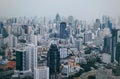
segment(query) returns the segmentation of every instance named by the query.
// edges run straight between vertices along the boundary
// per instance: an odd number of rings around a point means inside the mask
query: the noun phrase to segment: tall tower
[[[115,60],[116,47],[117,39],[117,29],[112,29],[112,51],[111,58],[111,62],[114,62]]]
[[[29,64],[29,56],[27,52],[25,51],[27,50],[21,50],[17,49],[16,52],[16,70],[23,71],[29,70],[30,69]]]
[[[118,30],[117,35],[117,39],[116,50],[115,59],[120,65],[120,30]]]
[[[60,15],[57,13],[56,16],[55,20],[56,24],[59,23],[60,23],[61,19]]]
[[[66,22],[61,22],[60,25],[60,38],[64,39],[68,37],[68,33],[66,27]]]
[[[56,26],[56,30],[58,30],[59,32],[60,28],[59,25],[61,21],[61,18],[59,14],[57,12],[55,19]]]
[[[28,44],[28,46],[26,48],[27,53],[29,53],[29,65],[33,73],[34,69],[34,68],[38,67],[37,66],[37,47],[33,44]]]
[[[109,37],[108,35],[104,37],[104,44],[103,51],[106,53],[111,53],[112,40],[110,35]]]
[[[48,52],[47,59],[47,65],[49,68],[50,79],[57,79],[59,77],[60,69],[59,70],[60,64],[60,53],[58,49],[56,44],[51,44],[50,48]]]
[[[115,62],[115,61],[119,62],[120,60],[120,53],[119,55],[120,49],[119,51],[120,47],[120,29],[112,29],[112,51],[111,58],[111,62]]]
[[[37,67],[37,47],[35,45],[31,44],[29,44],[29,45],[25,47],[22,49],[16,49],[16,70],[23,71],[28,71],[29,70],[33,72],[35,70],[33,69]]]
[[[74,20],[73,16],[69,16],[68,19],[68,25],[73,27],[74,23],[73,25],[74,22]]]

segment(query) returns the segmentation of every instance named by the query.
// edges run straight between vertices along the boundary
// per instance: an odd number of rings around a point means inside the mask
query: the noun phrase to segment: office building
[[[111,63],[111,55],[106,53],[102,53],[104,54],[101,54],[101,58],[102,62],[107,63],[107,64]]]
[[[47,57],[47,65],[49,68],[50,79],[57,79],[59,75],[60,71],[60,53],[58,49],[56,44],[51,44],[51,45],[48,52]]]
[[[27,50],[21,50],[17,49],[16,52],[16,70],[23,71],[29,70],[30,69],[29,64],[29,56],[27,52],[25,51]]]
[[[115,59],[119,64],[120,62],[120,43],[117,43],[116,46],[116,50]]]
[[[32,44],[28,44],[30,45],[26,46],[21,49],[22,48],[16,49],[16,70],[25,71],[29,70],[33,72],[35,70],[33,69],[37,67],[37,47]]]
[[[61,22],[60,25],[60,38],[63,39],[68,38],[68,33],[66,27],[66,22]]]
[[[117,38],[116,51],[115,58],[118,63],[120,63],[120,29],[117,33]]]
[[[67,48],[63,47],[61,47],[60,50],[60,58],[66,58],[67,56]]]
[[[117,31],[119,30],[115,29],[112,29],[112,51],[111,58],[111,62],[114,62],[115,60],[116,47],[117,39]]]
[[[63,67],[61,71],[62,75],[62,77],[67,78],[69,77],[70,73],[70,65],[63,65]]]
[[[31,34],[30,36],[31,42],[32,43],[36,46],[37,46],[37,40],[38,36],[36,35]]]
[[[68,19],[68,25],[73,27],[74,23],[73,25],[74,22],[74,20],[73,16],[69,16]]]
[[[102,30],[101,25],[100,19],[96,19],[96,22],[94,24],[94,29],[95,31],[99,29],[97,28],[101,28]]]
[[[28,44],[28,47],[27,45],[26,50],[29,54],[29,60],[30,58],[29,62],[31,62],[29,64],[32,71],[33,73],[35,67],[36,69],[37,66],[37,47],[33,44]]]
[[[49,67],[42,66],[42,67],[35,68],[34,71],[34,79],[49,79]]]
[[[90,31],[88,31],[84,33],[84,43],[87,43],[92,41],[92,32]]]
[[[118,54],[119,50],[120,36],[120,30],[118,29],[112,29],[112,51],[111,58],[111,62],[113,62],[117,61],[118,63],[119,59],[119,52]],[[117,60],[116,61],[116,59],[117,59]]]
[[[104,39],[104,44],[103,51],[106,53],[111,53],[112,52],[111,49],[112,44],[112,40],[111,36],[105,36]]]
[[[77,38],[75,41],[75,46],[78,50],[79,52],[82,48],[83,40],[81,38]]]

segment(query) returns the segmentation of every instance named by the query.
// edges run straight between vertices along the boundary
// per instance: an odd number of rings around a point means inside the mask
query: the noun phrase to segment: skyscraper
[[[59,25],[61,21],[61,18],[59,14],[57,12],[55,19],[56,26],[56,30],[59,31],[60,29]]]
[[[120,43],[117,43],[116,48],[116,57],[115,58],[118,63],[120,63]]]
[[[33,73],[35,67],[36,69],[37,66],[37,47],[33,44],[28,44],[28,46],[26,48],[27,53],[29,53],[29,61],[26,62],[29,62],[30,69],[31,69]]]
[[[3,27],[2,30],[2,34],[3,38],[9,37],[8,36],[8,35],[7,31],[5,27]]]
[[[78,50],[79,52],[82,48],[82,46],[83,42],[81,38],[77,38],[75,41],[75,46]]]
[[[30,58],[26,56],[29,56],[25,50],[18,50],[17,48],[16,53],[16,70],[23,71],[29,70],[29,66],[27,65],[29,65],[28,58]]]
[[[58,77],[59,72],[60,74],[60,68],[59,70],[60,66],[60,53],[58,49],[56,44],[51,44],[51,45],[48,52],[47,57],[47,65],[49,68],[50,79],[57,79]]]
[[[56,16],[55,20],[56,24],[59,23],[60,23],[61,19],[60,15],[57,13]]]
[[[120,58],[119,52],[120,50],[119,51],[120,47],[120,43],[119,45],[120,41],[120,29],[112,29],[112,51],[111,58],[111,62],[115,62],[115,59],[118,63]]]
[[[118,30],[117,35],[117,39],[116,50],[115,59],[119,64],[120,62],[120,30]]]
[[[112,29],[112,51],[111,58],[111,62],[114,62],[115,60],[116,47],[117,37],[117,29]]]
[[[61,22],[60,25],[60,38],[64,39],[68,37],[69,36],[66,28],[66,22]]]
[[[73,25],[74,22],[74,20],[73,16],[69,16],[68,19],[68,25],[73,27],[74,23]]]
[[[24,71],[31,70],[33,73],[34,68],[38,67],[37,66],[37,49],[35,45],[31,44],[30,44],[22,49],[16,49],[16,70]]]
[[[112,43],[111,44],[112,40],[111,42],[111,36],[105,36],[104,39],[104,44],[103,51],[106,53],[111,53],[111,49]]]

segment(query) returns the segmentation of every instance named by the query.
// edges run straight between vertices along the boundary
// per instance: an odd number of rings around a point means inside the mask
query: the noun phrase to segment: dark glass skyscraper
[[[117,43],[116,48],[116,57],[115,58],[118,63],[120,63],[120,43]]]
[[[119,46],[120,40],[120,29],[112,29],[112,51],[111,58],[111,62],[115,62],[115,59],[118,63],[119,62],[120,54],[119,56],[120,49],[119,51],[120,47],[120,44]]]
[[[112,23],[109,19],[108,23],[108,27],[110,30],[111,32],[112,30]]]
[[[106,53],[111,53],[111,51],[112,41],[111,36],[105,36],[104,40],[104,44],[103,51]]]
[[[58,75],[60,71],[59,67],[60,69],[60,53],[58,49],[56,44],[51,44],[51,45],[48,52],[47,59],[47,65],[49,68],[50,73],[49,71],[50,75],[50,79],[57,79],[57,73]]]
[[[23,69],[23,60],[22,62],[23,58],[23,51],[16,51],[16,70],[18,70],[22,71]]]
[[[61,22],[60,25],[60,38],[64,39],[68,37],[68,35],[69,37],[68,32],[66,28],[66,22]]]
[[[116,50],[115,52],[116,48],[117,36],[117,30],[116,29],[112,29],[112,51],[111,58],[111,62],[114,62],[115,58],[115,54]]]

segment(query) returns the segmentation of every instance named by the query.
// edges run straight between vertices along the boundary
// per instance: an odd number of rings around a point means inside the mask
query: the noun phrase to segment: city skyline
[[[120,0],[42,0],[4,0],[0,0],[0,79],[120,79],[120,12],[119,7]]]
[[[57,12],[58,14],[59,12],[60,16],[64,16],[66,17],[70,15],[71,15],[78,19],[88,20],[90,21],[96,18],[100,18],[104,15],[106,15],[110,16],[114,18],[118,18],[120,16],[119,5],[120,1],[118,0],[90,0],[92,1],[84,0],[75,1],[73,0],[49,0],[51,1],[46,0],[42,1],[44,0],[24,0],[26,1],[20,0],[9,0],[11,1],[5,0],[1,0],[0,3],[0,13],[1,13],[0,17],[12,17],[27,16],[25,17],[39,16],[37,17],[45,16],[54,18]]]

